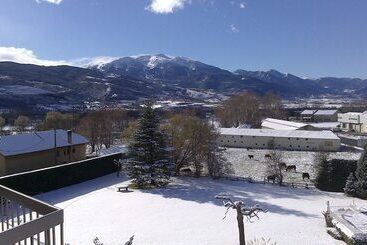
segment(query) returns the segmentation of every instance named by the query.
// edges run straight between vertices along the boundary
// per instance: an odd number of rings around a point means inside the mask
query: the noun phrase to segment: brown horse
[[[303,180],[307,178],[309,181],[310,177],[309,173],[305,172],[307,173],[302,173],[302,178]]]
[[[269,159],[273,159],[272,158],[270,154],[265,154],[265,158]]]
[[[280,164],[279,162],[279,167],[282,169],[286,169],[287,167],[286,163],[282,162]]]
[[[286,172],[288,172],[292,171],[296,172],[296,165],[288,165],[286,168]]]

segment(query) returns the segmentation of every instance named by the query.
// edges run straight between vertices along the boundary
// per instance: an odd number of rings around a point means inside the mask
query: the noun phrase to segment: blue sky
[[[357,0],[223,0],[0,0],[0,60],[12,60],[24,63],[49,64],[77,64],[82,63],[94,57],[115,57],[162,53],[175,56],[185,56],[227,69],[232,70],[240,68],[250,70],[264,70],[275,69],[301,76],[313,77],[328,76],[367,78],[367,0]]]

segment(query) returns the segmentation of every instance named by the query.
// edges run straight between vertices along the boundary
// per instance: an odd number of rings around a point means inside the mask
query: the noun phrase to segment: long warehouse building
[[[280,149],[289,150],[312,151],[338,151],[341,143],[340,138],[330,131],[317,131],[295,130],[283,130],[261,129],[249,129],[227,128],[220,128],[220,135],[217,140],[218,144],[224,147],[246,148],[265,149]]]

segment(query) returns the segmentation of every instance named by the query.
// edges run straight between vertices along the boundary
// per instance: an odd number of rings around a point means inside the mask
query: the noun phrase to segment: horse
[[[254,155],[248,155],[249,160],[250,159],[253,159],[254,157]]]
[[[269,183],[271,179],[272,180],[274,184],[277,177],[276,175],[269,175],[271,176],[267,176],[267,180]]]
[[[309,173],[305,172],[307,173],[302,173],[302,178],[303,180],[307,178],[309,181],[310,177]]]
[[[294,170],[295,173],[296,171],[296,165],[288,165],[286,168],[286,172],[290,172],[290,171]]]
[[[281,169],[286,169],[287,167],[286,163],[282,162],[281,163],[280,161],[279,166]]]
[[[270,159],[272,158],[270,154],[265,154],[265,158]]]

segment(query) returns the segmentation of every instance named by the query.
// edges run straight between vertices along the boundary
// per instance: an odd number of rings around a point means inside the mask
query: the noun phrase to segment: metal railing
[[[24,244],[35,245],[64,245],[63,226],[64,219],[63,210],[8,188],[0,185],[0,244],[3,245]]]

